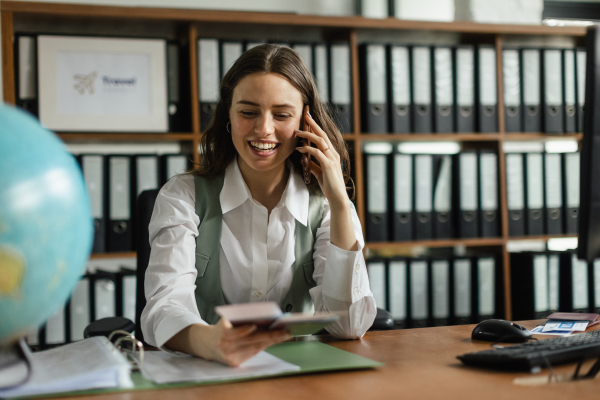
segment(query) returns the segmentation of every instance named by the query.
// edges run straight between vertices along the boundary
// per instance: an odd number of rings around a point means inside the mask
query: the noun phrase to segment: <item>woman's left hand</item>
[[[322,191],[328,200],[331,206],[337,205],[342,206],[348,201],[348,197],[341,166],[340,157],[331,143],[327,135],[317,123],[312,118],[308,112],[304,117],[311,131],[305,131],[295,130],[297,136],[307,139],[316,145],[316,147],[308,146],[301,146],[296,149],[301,153],[308,153],[319,161],[320,166],[311,160],[311,173],[315,176],[318,181]]]

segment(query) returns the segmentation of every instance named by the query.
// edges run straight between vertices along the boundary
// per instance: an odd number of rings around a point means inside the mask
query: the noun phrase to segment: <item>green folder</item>
[[[267,378],[318,372],[352,370],[372,368],[383,366],[383,364],[328,345],[317,341],[300,341],[282,343],[266,348],[267,352],[285,361],[299,366],[300,370],[263,376]],[[263,377],[248,377],[225,380],[196,382],[192,381],[166,384],[157,384],[143,377],[140,372],[134,372],[131,377],[134,383],[134,388],[110,388],[68,392],[69,395],[81,395],[129,391],[162,389],[214,384],[259,379]],[[27,398],[46,397],[54,397],[63,396],[68,393],[56,393],[36,396]]]

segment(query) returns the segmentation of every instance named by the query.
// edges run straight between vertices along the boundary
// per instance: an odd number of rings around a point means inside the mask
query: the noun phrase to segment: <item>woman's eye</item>
[[[288,114],[276,114],[275,116],[280,119],[286,119],[292,117]]]
[[[247,111],[241,111],[241,114],[246,117],[251,117],[255,115],[256,114],[255,112]]]

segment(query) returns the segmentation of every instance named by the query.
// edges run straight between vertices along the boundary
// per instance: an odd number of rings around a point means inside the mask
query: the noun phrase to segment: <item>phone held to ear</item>
[[[312,163],[310,154],[304,153],[301,160],[302,165],[303,169],[303,173],[304,181],[306,185],[310,184],[311,180],[311,167]],[[300,130],[310,132],[310,126],[306,122],[307,115],[309,112],[309,106],[305,105],[302,115],[300,126]],[[302,146],[310,146],[311,144],[309,140],[303,137],[302,142]]]

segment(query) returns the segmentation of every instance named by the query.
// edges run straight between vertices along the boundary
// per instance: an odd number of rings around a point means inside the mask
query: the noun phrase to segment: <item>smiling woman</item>
[[[371,293],[362,251],[364,244],[360,223],[346,190],[349,174],[348,154],[340,133],[322,105],[312,75],[297,53],[288,47],[267,44],[255,47],[242,55],[223,78],[216,112],[201,142],[201,163],[193,172],[172,178],[159,192],[149,228],[152,249],[145,284],[147,303],[142,315],[142,328],[146,341],[164,349],[180,351],[235,366],[270,345],[289,338],[286,331],[258,331],[254,325],[233,328],[229,322],[219,318],[213,308],[223,304],[276,301],[284,311],[304,312],[325,311],[340,313],[340,319],[325,328],[334,335],[343,338],[360,338],[371,325],[376,315],[376,305]],[[307,185],[302,177],[302,155],[311,156],[310,172],[315,178]],[[300,145],[302,139],[315,145]]]

